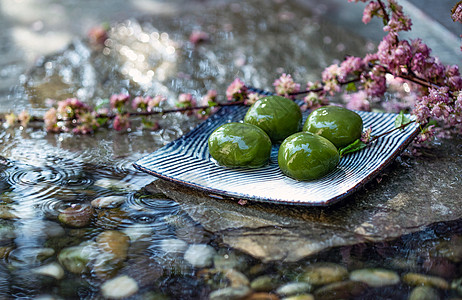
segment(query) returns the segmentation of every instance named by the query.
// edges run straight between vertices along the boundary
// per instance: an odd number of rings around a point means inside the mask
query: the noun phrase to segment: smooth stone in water
[[[45,221],[44,219],[43,223],[45,228],[44,229],[46,235],[50,238],[55,237],[59,237],[64,235],[66,233],[65,232],[64,228],[57,223],[52,221]]]
[[[403,275],[402,279],[404,283],[405,283],[412,286],[417,286],[421,285],[426,286],[431,286],[436,288],[443,289],[445,290],[449,288],[449,283],[444,279],[439,277],[427,275],[416,273],[408,273],[404,275]]]
[[[277,287],[278,279],[273,276],[267,275],[263,275],[256,278],[250,283],[250,287],[255,291],[260,292],[268,292],[273,290]]]
[[[64,271],[62,267],[57,263],[52,263],[33,269],[32,272],[37,274],[49,276],[54,278],[58,280],[62,279],[64,276]]]
[[[177,239],[165,239],[160,241],[160,247],[163,252],[167,254],[174,255],[179,255],[185,253],[188,248],[188,244],[184,241]]]
[[[459,295],[462,295],[462,278],[457,278],[459,279],[456,279],[451,282],[451,287],[450,285],[451,289],[452,289],[457,291]]]
[[[210,246],[205,244],[197,244],[193,245],[190,245],[186,251],[183,258],[193,266],[197,268],[201,268],[208,267],[212,266],[213,260],[214,255],[216,254],[216,250]]]
[[[58,220],[63,224],[72,227],[80,228],[85,227],[90,224],[92,217],[94,212],[92,207],[87,205],[75,205],[67,208],[58,215]]]
[[[152,228],[148,226],[141,224],[134,224],[136,225],[131,225],[123,229],[122,232],[128,236],[131,242],[134,242],[140,240],[149,240],[151,239],[154,232]]]
[[[13,209],[6,205],[0,205],[0,219],[9,220],[13,220],[18,219],[18,217],[13,211]]]
[[[439,300],[440,298],[437,291],[433,288],[428,286],[420,286],[413,289],[408,299],[409,300]]]
[[[263,293],[259,292],[261,293],[254,293],[246,297],[245,300],[278,300],[280,299],[277,295],[269,293]]]
[[[62,249],[58,255],[58,259],[59,263],[63,266],[69,271],[73,273],[80,274],[88,271],[89,265],[91,260],[98,254],[98,250],[95,243],[90,243],[86,244]]]
[[[325,300],[332,299],[347,299],[355,297],[361,295],[367,287],[365,283],[357,281],[352,281],[348,280],[348,281],[335,282],[324,286],[318,289],[314,293],[315,299],[321,299]]]
[[[136,190],[137,188],[136,186],[130,183],[121,181],[120,180],[105,178],[104,178],[97,180],[93,185],[98,186],[103,188],[110,189],[116,191],[125,191]]]
[[[24,265],[33,265],[41,262],[54,255],[56,251],[52,248],[33,248],[24,247],[20,248],[15,248],[9,255],[10,260],[12,264],[17,266]]]
[[[249,279],[242,273],[238,271],[233,269],[228,269],[230,270],[225,271],[224,275],[230,282],[231,287],[249,286]]]
[[[323,285],[335,282],[342,281],[348,278],[348,270],[344,267],[340,265],[332,263],[316,263],[307,267],[302,275],[302,279],[307,282],[313,285]]]
[[[307,293],[311,291],[312,289],[312,285],[306,282],[292,282],[284,285],[280,287],[276,290],[276,293],[282,296],[290,296],[299,294],[303,293]]]
[[[122,275],[115,278],[109,280],[102,284],[101,289],[102,295],[107,298],[118,299],[129,297],[133,295],[139,290],[137,282],[131,277],[124,275]]]
[[[4,247],[0,247],[0,259],[4,259],[8,258],[9,254],[13,251],[14,248],[10,246],[2,246]]]
[[[280,300],[313,300],[315,299],[313,295],[309,294],[302,294],[294,296],[292,296],[283,298]]]
[[[216,290],[210,293],[209,298],[209,300],[235,300],[242,299],[247,296],[251,293],[251,289],[249,287],[243,286],[241,287],[236,288],[232,287],[229,287],[221,289]]]
[[[398,284],[400,281],[400,277],[396,272],[388,270],[382,269],[359,269],[361,270],[356,270],[350,273],[350,280],[363,282],[373,287],[379,287]]]
[[[91,205],[95,208],[100,208],[98,209],[104,208],[115,207],[119,206],[127,200],[127,196],[105,196],[107,197],[103,197],[97,198],[91,201]]]
[[[0,241],[3,241],[13,239],[16,237],[14,225],[12,223],[8,222],[9,223],[0,223]]]
[[[128,248],[130,243],[129,237],[122,232],[113,230],[108,230],[110,231],[105,231],[100,234],[96,237],[96,244],[99,249],[104,252],[110,254],[113,260],[122,261],[126,259],[127,257]]]

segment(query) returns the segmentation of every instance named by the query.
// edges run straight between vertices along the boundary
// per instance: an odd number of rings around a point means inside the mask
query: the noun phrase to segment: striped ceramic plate
[[[176,140],[134,163],[134,167],[157,177],[171,181],[208,192],[211,196],[220,198],[224,197],[285,204],[316,206],[323,206],[332,204],[353,193],[374,177],[400,153],[418,133],[418,126],[414,124],[409,125],[404,131],[395,131],[377,140],[372,146],[346,156],[342,158],[337,168],[329,174],[321,179],[309,182],[296,181],[284,175],[278,168],[277,159],[278,146],[273,146],[270,164],[264,167],[255,169],[249,168],[240,168],[232,169],[219,166],[212,162],[208,149],[207,141],[209,136],[216,128],[225,123],[241,121],[247,110],[247,107],[234,106],[223,107],[206,121],[198,126],[186,135]],[[364,128],[372,127],[372,135],[378,135],[394,128],[394,121],[397,114],[391,114],[364,112],[358,112],[364,120]]]

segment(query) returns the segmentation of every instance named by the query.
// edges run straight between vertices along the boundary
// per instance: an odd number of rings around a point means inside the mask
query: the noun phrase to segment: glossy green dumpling
[[[324,137],[307,132],[300,132],[292,135],[285,139],[281,145],[278,154],[278,163],[282,172],[286,175],[297,180],[308,181],[318,179],[335,169],[340,159],[337,149],[331,142]]]
[[[342,107],[334,106],[326,106],[317,109],[310,113],[303,127],[303,131],[305,131],[320,135],[326,138],[334,144],[338,148],[345,147],[361,137],[363,126],[363,122],[361,117],[357,113]]]
[[[293,101],[284,97],[278,96],[267,96],[255,102],[248,110],[244,118],[244,122],[258,126],[265,131],[273,142],[276,143],[282,142],[288,136],[300,130],[302,118],[302,114],[299,106]]]
[[[270,139],[264,131],[255,125],[243,123],[227,123],[217,128],[209,137],[208,141],[209,151],[212,157],[218,164],[229,167],[259,167],[265,165],[268,161],[270,157],[272,144]]]

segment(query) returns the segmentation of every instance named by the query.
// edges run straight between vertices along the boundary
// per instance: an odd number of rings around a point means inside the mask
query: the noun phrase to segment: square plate
[[[208,149],[208,137],[219,126],[228,122],[238,122],[242,120],[248,108],[241,106],[221,107],[221,109],[187,134],[139,160],[134,163],[135,168],[153,175],[157,177],[205,191],[218,198],[222,196],[241,199],[282,204],[314,206],[326,206],[335,203],[356,191],[373,178],[390,163],[395,159],[397,155],[407,147],[419,131],[418,125],[414,123],[407,126],[405,130],[397,130],[379,139],[369,147],[343,157],[336,169],[323,178],[308,182],[297,181],[286,176],[280,171],[277,162],[277,153],[280,145],[273,146],[269,165],[259,168],[228,168],[216,165],[211,159]],[[372,127],[372,135],[378,135],[394,128],[394,121],[397,115],[393,114],[357,111],[363,120],[364,128]],[[304,112],[305,120],[309,112]]]

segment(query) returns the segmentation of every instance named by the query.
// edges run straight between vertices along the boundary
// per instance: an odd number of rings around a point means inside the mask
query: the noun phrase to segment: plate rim
[[[186,139],[200,130],[207,125],[207,119],[199,124],[186,134],[181,136],[149,154],[144,156],[133,163],[133,167],[138,170],[154,176],[161,179],[206,193],[211,197],[221,199],[239,200],[243,199],[253,201],[265,203],[294,206],[315,207],[328,207],[337,203],[361,189],[369,182],[373,179],[394,161],[398,155],[403,152],[419,133],[419,127],[415,126],[413,130],[405,140],[401,142],[393,152],[374,169],[371,173],[354,183],[354,185],[344,192],[337,195],[326,200],[317,202],[313,202],[293,201],[281,199],[269,199],[257,195],[253,196],[225,190],[218,189],[213,187],[209,187],[189,181],[168,176],[150,169],[142,166],[139,162],[149,156],[154,154],[159,151],[163,151],[167,148]],[[395,113],[369,112],[362,113],[371,113],[387,115],[399,115]],[[215,114],[215,118],[220,118],[218,113],[229,107],[221,107]],[[201,160],[198,158],[194,157],[194,159]]]

